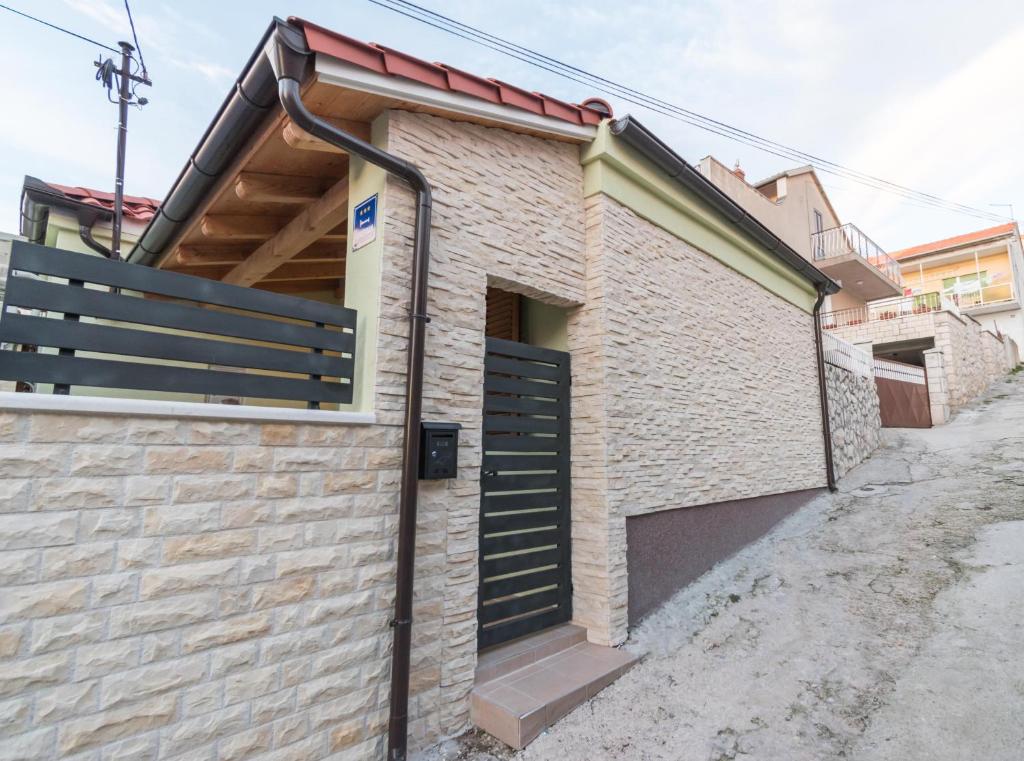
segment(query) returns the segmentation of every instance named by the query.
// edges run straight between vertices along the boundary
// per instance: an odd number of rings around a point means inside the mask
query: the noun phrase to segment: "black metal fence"
[[[3,309],[0,313],[0,343],[13,344],[15,349],[0,350],[0,379],[54,385],[54,393],[69,393],[71,386],[80,386],[299,401],[315,409],[322,403],[350,403],[353,393],[356,311],[343,307],[32,244],[15,241],[12,251]],[[35,352],[18,351],[17,345],[39,347]],[[106,356],[154,360],[141,362]],[[210,365],[242,370],[210,369]],[[102,356],[80,356],[80,351]]]

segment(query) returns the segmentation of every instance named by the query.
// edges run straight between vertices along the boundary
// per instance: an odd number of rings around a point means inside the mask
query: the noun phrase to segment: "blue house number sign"
[[[357,205],[354,211],[354,218],[352,248],[353,252],[363,247],[374,241],[376,237],[377,195],[375,194]]]

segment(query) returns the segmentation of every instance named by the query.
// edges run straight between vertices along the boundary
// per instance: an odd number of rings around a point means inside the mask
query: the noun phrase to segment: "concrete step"
[[[471,699],[471,718],[475,725],[514,748],[522,749],[548,727],[609,685],[636,662],[636,657],[624,651],[587,642],[579,636],[580,627],[568,625],[543,632],[481,655]]]

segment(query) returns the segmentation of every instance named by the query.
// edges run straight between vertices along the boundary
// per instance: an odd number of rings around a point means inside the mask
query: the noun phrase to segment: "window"
[[[814,234],[812,234],[812,239],[814,243],[814,258],[819,259],[824,258],[824,240],[821,234],[823,230],[823,217],[820,211],[813,209],[814,221]]]
[[[981,304],[981,289],[988,286],[988,275],[987,271],[959,275],[943,279],[943,294],[953,299],[959,306],[966,307]]]

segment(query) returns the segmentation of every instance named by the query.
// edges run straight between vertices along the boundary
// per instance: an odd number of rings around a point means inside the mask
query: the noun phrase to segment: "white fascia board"
[[[452,112],[486,119],[519,127],[583,141],[591,141],[596,137],[597,127],[592,125],[575,125],[563,120],[537,114],[513,107],[493,103],[460,93],[445,91],[405,79],[379,74],[323,54],[316,54],[315,59],[315,70],[319,81],[330,84],[386,97],[399,99]]]
[[[370,425],[375,423],[374,413],[251,406],[102,397],[5,392],[0,392],[0,410],[13,410],[43,412],[63,412],[81,414],[236,420],[244,422],[287,422],[311,424]]]

